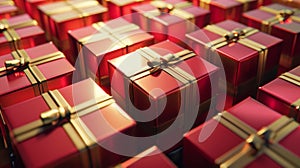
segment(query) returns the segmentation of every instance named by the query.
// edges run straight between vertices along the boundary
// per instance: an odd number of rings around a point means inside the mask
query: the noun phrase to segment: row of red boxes
[[[49,38],[67,55],[67,59],[75,66],[77,71],[66,60],[63,53],[58,51],[52,43],[37,45],[44,43],[45,35],[41,33],[40,39],[27,38],[35,42],[12,40],[12,42],[4,42],[8,48],[15,51],[0,58],[5,65],[1,70],[1,88],[5,88],[1,96],[1,105],[4,121],[3,130],[10,130],[13,147],[19,153],[15,156],[22,161],[23,166],[37,167],[51,165],[110,166],[119,163],[127,158],[105,149],[95,144],[112,144],[111,148],[123,148],[117,133],[120,132],[136,136],[146,136],[162,131],[171,125],[177,117],[181,119],[183,125],[190,124],[188,111],[196,111],[196,115],[190,118],[196,120],[194,127],[204,122],[207,117],[209,104],[218,104],[220,91],[227,89],[226,108],[251,95],[255,95],[258,87],[275,78],[280,59],[289,62],[287,69],[298,65],[297,58],[300,54],[296,51],[298,42],[294,40],[292,46],[288,43],[299,34],[290,32],[297,31],[297,10],[275,4],[267,7],[262,7],[258,10],[271,14],[261,20],[272,20],[263,26],[253,22],[244,22],[273,35],[290,33],[289,37],[283,35],[281,39],[260,32],[256,29],[228,20],[223,22],[215,21],[216,24],[207,26],[208,22],[208,11],[192,19],[202,30],[190,26],[186,13],[195,11],[198,7],[186,6],[187,2],[181,3],[171,1],[175,4],[160,2],[152,2],[133,7],[134,11],[149,11],[143,13],[110,21],[97,23],[83,21],[88,27],[70,31],[73,28],[64,28],[52,17],[46,22],[42,21]],[[205,149],[198,146],[199,137],[197,128],[184,136],[184,165],[188,167],[205,164],[215,164],[213,160],[218,157],[205,154]],[[284,114],[297,118],[297,93],[293,93],[288,102],[276,102],[278,94],[284,97],[285,91],[268,97],[268,93],[274,93],[265,88],[265,93],[259,92],[265,104]],[[248,153],[268,151],[269,143],[278,148],[277,142],[256,132],[262,127],[247,130],[252,123],[238,121],[243,128],[237,128],[256,138],[254,144],[264,149],[249,149]],[[297,157],[290,153],[282,157],[280,151],[287,153],[285,148],[272,154],[273,160],[282,166],[297,166]],[[297,70],[281,75],[280,79],[292,84],[289,88],[298,86]],[[13,25],[19,25],[23,20],[28,21],[30,29],[37,24],[26,15],[11,17]],[[156,117],[151,122],[138,122],[138,118],[135,114],[152,106],[155,107],[142,117]],[[247,104],[243,108],[259,109],[260,105],[251,99],[247,99],[231,109]],[[150,159],[144,163],[139,160],[132,159],[118,166],[135,165],[154,164]],[[21,35],[17,28],[10,28],[8,22],[3,29],[5,38],[12,35],[12,29]],[[110,93],[114,100],[89,79],[67,86],[88,77],[93,78],[96,82]],[[169,166],[174,167],[161,153],[157,159]],[[291,132],[299,128],[288,119],[280,119],[281,122],[293,125]],[[48,5],[54,9],[71,3],[62,2]],[[189,134],[196,137],[194,145],[189,149]],[[280,131],[277,127],[271,126],[270,130],[265,130],[267,134]],[[167,103],[161,114],[157,114],[164,99]],[[258,125],[268,126],[263,117]],[[158,149],[154,148],[140,155],[144,156]],[[222,150],[208,149],[208,152],[218,152],[222,155]],[[137,153],[142,150],[137,147],[129,149]],[[220,89],[217,93],[210,93],[213,87]],[[225,69],[226,80],[219,74]],[[251,11],[243,14],[244,18],[251,15]],[[126,14],[121,12],[115,16],[110,15],[111,18]],[[223,112],[218,119],[229,114]],[[177,132],[187,132],[180,127]],[[107,128],[106,122],[115,129]],[[237,134],[248,141],[245,135]],[[249,155],[238,155],[243,159]],[[68,23],[72,25],[83,27],[79,24]],[[292,103],[294,110],[288,108]],[[169,13],[164,16],[160,11]],[[265,117],[271,119],[271,113]],[[224,143],[227,149],[232,147]],[[32,150],[33,143],[35,148],[40,150]],[[201,17],[206,18],[201,23]],[[81,17],[77,22],[83,22]],[[36,32],[31,29],[26,32]],[[293,137],[288,142],[297,139]],[[43,155],[46,150],[49,155]],[[271,164],[269,160],[263,163]],[[299,150],[293,149],[295,154]],[[284,49],[281,55],[282,44]],[[130,107],[131,102],[135,108]],[[290,150],[290,146],[284,147]],[[281,136],[280,140],[286,136]]]

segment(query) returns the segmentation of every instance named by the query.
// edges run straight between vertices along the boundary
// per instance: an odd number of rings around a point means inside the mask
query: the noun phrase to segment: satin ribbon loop
[[[284,10],[280,10],[277,15],[278,19],[280,20],[278,21],[283,21],[283,22],[287,20],[293,15],[294,15],[295,12],[293,10],[287,9],[282,9]]]
[[[240,38],[244,37],[246,33],[245,30],[241,29],[236,29],[230,32],[231,33],[227,33],[224,35],[224,39],[225,38],[227,42],[237,42]]]
[[[57,109],[53,109],[42,113],[40,115],[41,120],[43,121],[44,125],[49,125],[49,124],[53,125],[57,125],[63,121],[64,120],[69,120],[70,118],[71,113],[70,110],[67,109],[69,108],[59,107]]]
[[[17,59],[9,60],[5,61],[5,70],[10,72],[13,71],[11,72],[16,72],[24,69],[28,67],[29,63],[29,61],[27,60],[24,59],[26,58],[21,58]]]

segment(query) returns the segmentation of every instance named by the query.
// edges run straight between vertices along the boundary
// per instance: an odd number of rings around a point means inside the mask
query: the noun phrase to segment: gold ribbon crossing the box
[[[277,163],[283,167],[300,167],[300,158],[282,146],[278,142],[287,136],[297,128],[298,128],[299,124],[292,119],[285,116],[283,116],[274,122],[258,131],[253,128],[231,114],[225,111],[213,118],[218,121],[223,125],[245,140],[245,141],[235,147],[216,159],[216,164],[220,165],[220,167],[243,167],[250,163],[263,154],[268,156]]]
[[[38,95],[48,90],[47,88],[47,84],[46,79],[42,73],[38,68],[37,66],[48,62],[63,58],[65,57],[63,53],[59,51],[35,58],[30,58],[26,51],[22,49],[23,50],[17,50],[12,52],[11,54],[13,58],[14,59],[5,61],[5,63],[4,67],[0,67],[0,77],[1,77],[18,72],[24,72],[28,79],[30,81],[34,88],[35,94]]]
[[[300,18],[299,16],[295,16],[295,14],[299,14],[300,12],[298,9],[286,9],[278,10],[265,6],[261,6],[259,9],[261,10],[275,15],[275,16],[263,21],[262,24],[261,30],[267,33],[271,33],[272,26],[276,24],[284,22],[290,19],[293,21],[300,22]]]
[[[254,50],[258,51],[259,57],[258,66],[257,77],[258,81],[258,85],[260,85],[262,81],[262,78],[264,74],[264,70],[266,65],[266,61],[268,53],[268,48],[265,46],[259,43],[254,41],[247,38],[248,37],[258,32],[260,32],[256,29],[248,27],[244,28],[240,28],[230,31],[224,29],[216,25],[209,25],[204,28],[204,29],[219,35],[223,37],[217,39],[206,44],[206,47],[215,50],[224,46],[228,45],[233,42],[239,43]]]

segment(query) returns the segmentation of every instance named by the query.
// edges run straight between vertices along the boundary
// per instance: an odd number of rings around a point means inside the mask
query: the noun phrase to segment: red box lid
[[[212,119],[191,131],[185,135],[186,144],[191,144],[194,149],[190,148],[183,154],[189,154],[191,150],[199,152],[198,155],[200,154],[213,165],[216,159],[224,154],[244,141],[241,137],[229,130],[228,128],[221,124],[215,119]],[[229,109],[227,111],[231,114],[244,122],[253,128],[257,131],[279,119],[281,115],[264,105],[258,102],[251,98],[248,98],[243,101]],[[298,139],[300,135],[300,128],[299,126],[288,135],[282,139],[279,143],[288,150],[292,152],[299,157],[300,155],[300,147],[296,145]],[[274,161],[264,154],[262,155],[248,165],[246,165],[251,167],[258,164],[277,166],[279,165]],[[201,156],[194,156],[191,152],[191,156],[184,156],[187,157],[192,157],[194,160]]]

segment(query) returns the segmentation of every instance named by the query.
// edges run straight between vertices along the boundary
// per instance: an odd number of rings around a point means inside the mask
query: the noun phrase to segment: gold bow
[[[278,10],[271,8],[270,8],[266,6],[261,6],[259,9],[261,10],[275,15],[275,16],[263,21],[262,20],[262,25],[261,30],[267,33],[271,33],[272,26],[276,24],[284,22],[290,19],[295,21],[300,22],[300,17],[296,16],[293,16],[297,13],[299,13],[299,10],[295,9],[286,9]]]
[[[229,113],[225,111],[213,118],[217,120],[223,125],[245,140],[245,142],[241,143],[231,150],[223,155],[216,159],[216,163],[220,165],[220,167],[233,167],[237,166],[241,167],[245,166],[251,162],[256,158],[262,154],[265,154],[282,166],[285,167],[300,167],[300,158],[286,149],[277,143],[293,131],[299,126],[293,119],[283,116],[268,126],[261,129],[262,130],[257,131],[245,123]]]
[[[204,29],[214,33],[222,36],[221,38],[217,39],[206,44],[206,47],[211,49],[214,50],[221,47],[225,46],[233,42],[236,42],[248,47],[259,52],[259,60],[258,65],[259,65],[258,69],[257,78],[257,84],[259,85],[261,84],[266,62],[268,52],[268,48],[265,46],[247,38],[247,37],[259,32],[257,29],[252,28],[248,27],[241,29],[236,29],[232,31],[228,31],[222,28],[215,25],[209,25],[204,28]]]

